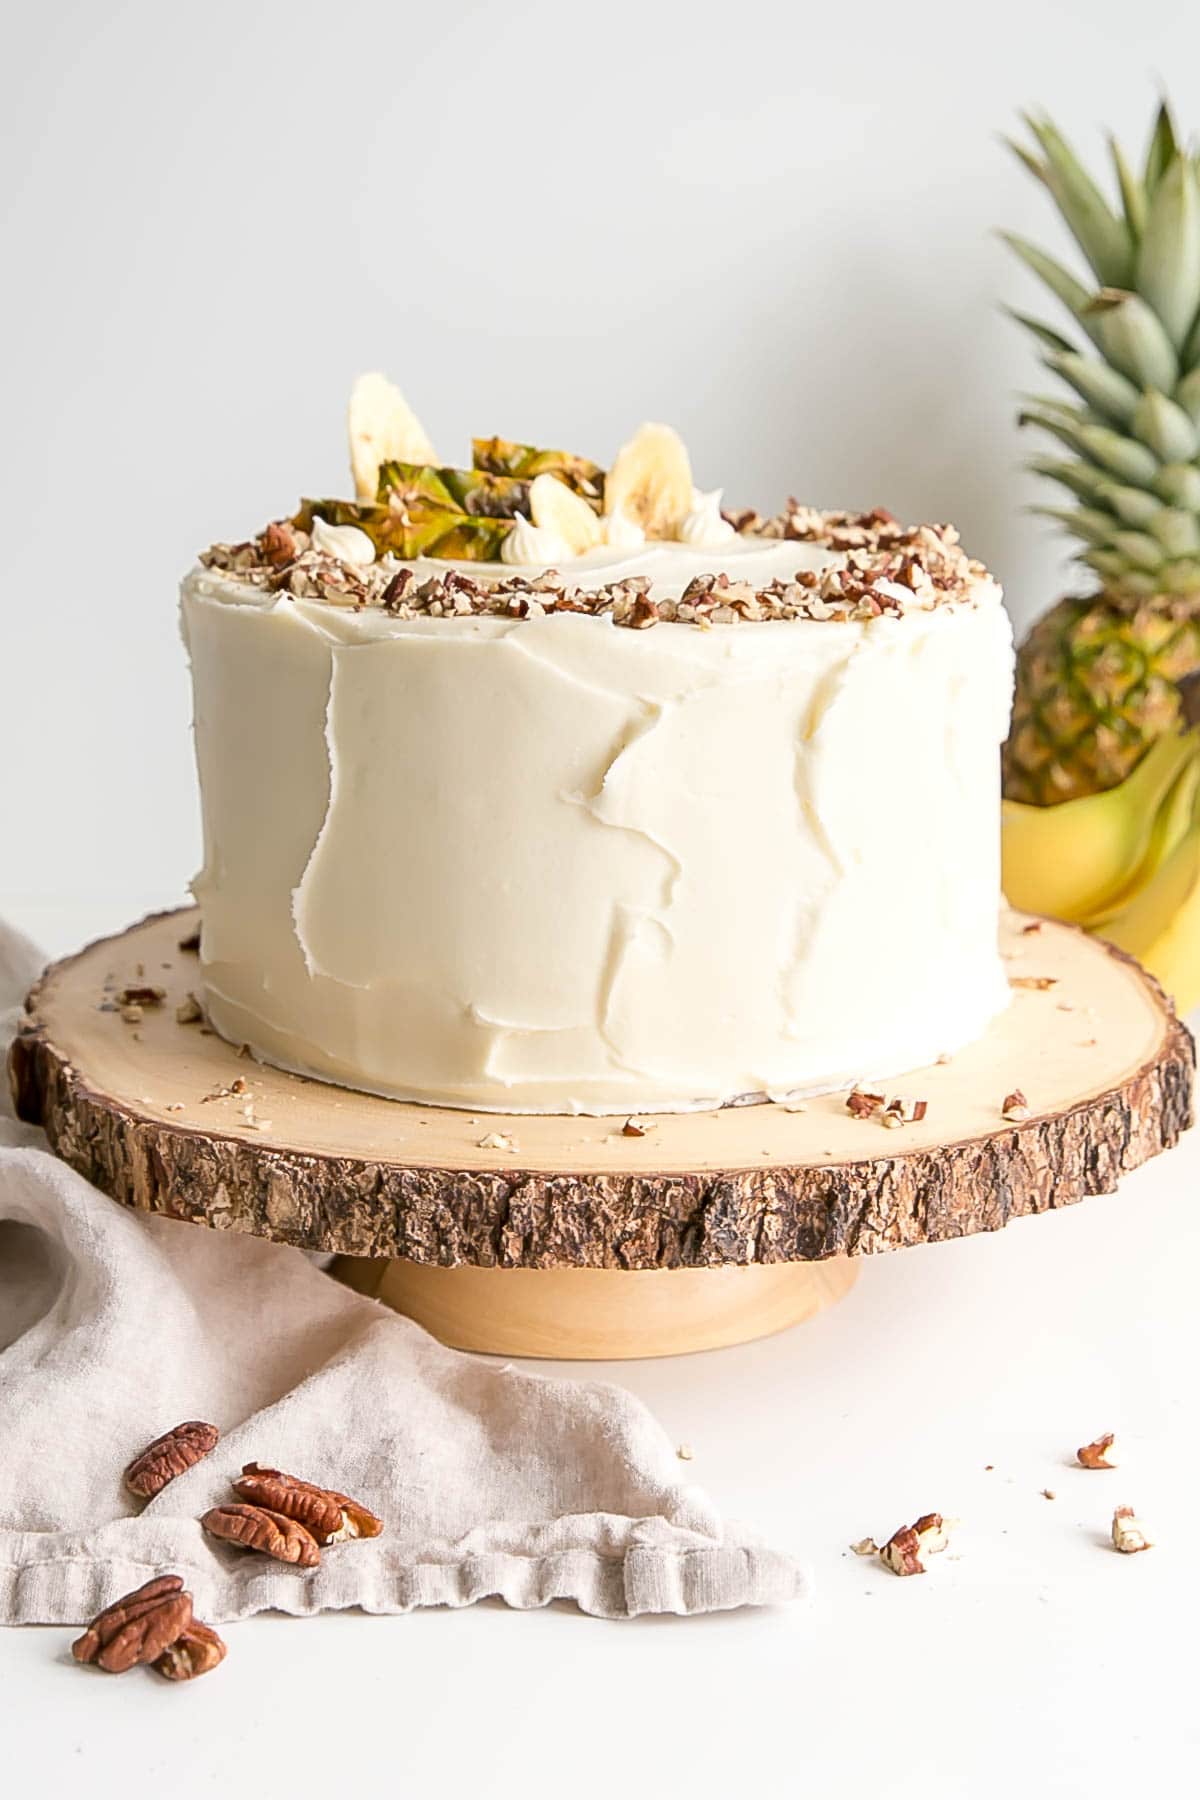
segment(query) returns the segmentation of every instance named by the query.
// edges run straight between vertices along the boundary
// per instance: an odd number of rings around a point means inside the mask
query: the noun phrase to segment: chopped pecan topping
[[[127,1467],[124,1477],[125,1485],[134,1493],[144,1498],[152,1498],[164,1489],[171,1481],[208,1455],[218,1442],[220,1433],[216,1427],[201,1421],[188,1421],[178,1425],[152,1442]]]
[[[138,1664],[153,1662],[191,1624],[192,1604],[190,1595],[183,1591],[182,1577],[167,1574],[153,1579],[103,1610],[71,1647],[74,1658],[81,1663],[95,1663],[109,1673],[121,1673]]]
[[[166,1678],[175,1681],[189,1680],[209,1672],[220,1664],[227,1652],[224,1642],[213,1628],[194,1619],[173,1643],[167,1646],[154,1661],[153,1667]]]
[[[1153,1540],[1143,1523],[1136,1516],[1132,1507],[1120,1506],[1115,1509],[1112,1520],[1111,1533],[1114,1548],[1124,1554],[1136,1553],[1153,1547]]]
[[[281,1513],[255,1504],[231,1503],[213,1508],[202,1517],[201,1525],[213,1536],[265,1554],[279,1561],[304,1567],[316,1567],[320,1562],[320,1550],[314,1537],[300,1522]]]
[[[358,1538],[378,1537],[383,1528],[383,1522],[365,1507],[344,1494],[297,1478],[281,1471],[249,1463],[232,1486],[241,1500],[253,1503],[297,1521],[322,1545]]]
[[[385,553],[368,566],[349,563],[314,544],[301,515],[269,526],[255,541],[215,545],[201,554],[200,563],[248,586],[353,608],[376,607],[402,619],[489,614],[529,619],[560,611],[610,616],[615,625],[643,630],[661,621],[687,623],[697,627],[781,619],[864,620],[973,599],[987,572],[964,553],[953,528],[942,524],[905,527],[880,507],[864,513],[823,512],[791,502],[782,514],[766,520],[749,511],[725,515],[742,532],[764,540],[814,542],[831,553],[831,561],[819,570],[801,569],[758,590],[721,572],[695,578],[680,598],[654,596],[648,577],[632,577],[596,586],[579,586],[561,571],[477,575],[450,567],[429,576]]]
[[[922,1514],[912,1525],[898,1529],[879,1552],[881,1559],[896,1575],[906,1576],[927,1572],[923,1557],[941,1552],[946,1548],[949,1540],[945,1522],[939,1513]]]
[[[1001,1112],[1005,1120],[1012,1122],[1020,1122],[1030,1118],[1030,1108],[1024,1092],[1018,1088],[1006,1095],[1002,1103]]]
[[[282,569],[294,561],[299,552],[296,531],[288,521],[275,521],[267,526],[259,541],[263,556],[266,562],[276,569]]]
[[[1077,1460],[1082,1467],[1091,1470],[1110,1470],[1118,1466],[1118,1459],[1115,1452],[1115,1435],[1109,1432],[1082,1446],[1077,1451]]]

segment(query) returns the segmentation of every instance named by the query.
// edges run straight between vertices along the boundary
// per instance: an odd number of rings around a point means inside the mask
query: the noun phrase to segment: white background
[[[1094,158],[1111,126],[1139,150],[1161,77],[1186,123],[1200,123],[1200,12],[1183,0],[809,5],[552,4],[96,4],[14,8],[0,61],[2,296],[0,454],[0,909],[56,951],[181,896],[199,845],[174,584],[199,545],[251,531],[307,491],[344,490],[343,397],[357,370],[380,365],[401,382],[448,459],[477,431],[561,443],[604,459],[644,416],[677,424],[701,479],[739,502],[885,503],[906,517],[951,517],[1002,578],[1022,623],[1059,591],[1063,553],[1026,515],[1014,391],[1045,382],[998,303],[1036,298],[991,231],[1002,223],[1064,249],[1045,200],[997,141],[1021,105],[1045,104]],[[1194,1195],[1200,1152],[1189,1146],[1109,1199],[990,1239],[885,1259],[842,1306],[785,1338],[719,1355],[618,1370],[698,1452],[696,1470],[729,1509],[810,1554],[819,1586],[810,1610],[612,1627],[561,1612],[254,1623],[235,1631],[226,1668],[192,1690],[88,1678],[62,1664],[63,1632],[0,1633],[0,1711],[14,1791],[56,1791],[72,1774],[96,1794],[125,1792],[136,1768],[177,1794],[382,1787],[497,1795],[671,1791],[953,1796],[1161,1793],[1184,1780],[1191,1652],[1175,1640],[1195,1617]],[[961,1559],[905,1584],[843,1554],[849,1538],[886,1531],[931,1505],[966,1518]],[[1152,1513],[1164,1543],[1147,1557],[1118,1559],[1099,1542],[1115,1497]],[[1128,1474],[1088,1476],[1062,1466],[1075,1443],[1112,1423],[1130,1438]]]

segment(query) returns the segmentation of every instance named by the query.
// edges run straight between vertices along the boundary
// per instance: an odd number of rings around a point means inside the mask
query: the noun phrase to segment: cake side
[[[976,1037],[1009,996],[997,950],[998,747],[1007,723],[1012,641],[996,598],[862,620],[759,623],[753,630],[627,632],[590,613],[395,619],[280,595],[213,596],[207,574],[186,582],[182,608],[193,668],[206,858],[194,888],[202,909],[205,1000],[215,1028],[283,1066],[397,1097],[508,1111],[616,1112],[714,1106],[751,1093],[794,1094],[918,1067]]]

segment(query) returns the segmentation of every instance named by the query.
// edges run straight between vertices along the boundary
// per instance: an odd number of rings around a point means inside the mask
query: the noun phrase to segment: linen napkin
[[[564,1599],[599,1617],[702,1612],[799,1598],[806,1582],[794,1560],[722,1521],[708,1497],[684,1480],[672,1443],[638,1399],[610,1383],[550,1379],[447,1349],[410,1321],[342,1287],[295,1249],[124,1210],[50,1155],[41,1132],[15,1122],[4,1098],[0,1120],[0,1623],[79,1622],[161,1570],[182,1573],[200,1616],[221,1623],[268,1609],[298,1614],[353,1607],[380,1614],[496,1596],[522,1609]],[[326,1549],[319,1569],[302,1571],[208,1538],[197,1521],[209,1507],[232,1498],[228,1482],[251,1459],[352,1494],[386,1520],[382,1537]],[[122,1469],[155,1436],[193,1417],[220,1427],[219,1446],[144,1506],[122,1488]],[[7,1047],[20,999],[42,961],[24,939],[0,926],[0,1047]]]

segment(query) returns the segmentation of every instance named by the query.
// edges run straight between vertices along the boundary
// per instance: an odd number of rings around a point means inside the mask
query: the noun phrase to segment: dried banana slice
[[[425,431],[398,389],[380,373],[368,373],[358,377],[352,390],[347,415],[351,463],[357,499],[371,501],[376,499],[380,464],[388,460],[426,465],[436,463],[436,455]]]
[[[604,542],[603,523],[591,506],[554,474],[544,473],[534,477],[529,490],[529,506],[534,525],[540,530],[551,532],[566,545],[572,555],[581,556]]]
[[[604,492],[604,511],[607,516],[623,515],[641,527],[648,538],[675,539],[692,507],[693,481],[687,450],[678,434],[668,426],[646,422],[620,450],[606,478]]]

